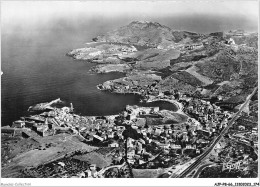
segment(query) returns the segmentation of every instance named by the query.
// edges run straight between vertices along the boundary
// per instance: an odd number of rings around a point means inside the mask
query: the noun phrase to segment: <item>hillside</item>
[[[142,21],[134,21],[129,24],[112,31],[100,36],[98,36],[92,40],[99,42],[106,42],[125,43],[133,45],[137,45],[153,47],[157,47],[159,46],[165,48],[169,46],[182,41],[186,38],[190,41],[195,42],[201,35],[195,33],[184,31],[175,31],[168,27],[156,22]]]
[[[93,39],[93,43],[83,48],[73,50],[67,54],[77,59],[103,64],[92,68],[96,73],[104,73],[117,71],[126,73],[126,77],[116,80],[108,81],[98,86],[99,89],[119,93],[138,93],[144,97],[149,93],[155,95],[161,92],[168,92],[173,93],[176,89],[181,93],[203,98],[210,99],[213,97],[220,97],[222,100],[218,103],[239,103],[243,101],[248,93],[251,92],[257,81],[257,73],[258,65],[257,61],[258,35],[254,33],[244,33],[240,36],[235,32],[223,33],[225,32],[217,32],[206,34],[202,34],[185,31],[177,31],[155,22],[139,21],[134,21],[129,24],[104,34]],[[161,77],[158,80],[157,76]]]
[[[171,44],[174,40],[175,39],[170,28],[167,27],[155,22],[148,22],[134,21],[127,25],[119,28],[104,35],[96,37],[94,41],[103,42],[109,42],[126,43],[130,44],[141,45],[141,46],[146,45],[151,47],[155,47],[159,45],[160,44]]]

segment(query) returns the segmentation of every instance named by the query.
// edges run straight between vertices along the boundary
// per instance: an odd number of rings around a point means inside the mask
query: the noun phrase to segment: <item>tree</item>
[[[125,144],[125,159],[128,164],[127,159],[127,139],[130,138],[137,140],[142,137],[139,135],[141,134],[137,134],[139,133],[129,125],[127,125],[125,130],[123,131],[122,135],[124,136]]]
[[[127,125],[125,130],[124,130],[122,134],[124,137],[124,139],[127,139],[128,137],[136,140],[142,137],[141,136],[135,129],[134,129],[129,125]]]
[[[96,42],[98,41],[98,38],[96,37],[92,39],[95,43]]]
[[[114,138],[115,140],[119,140],[119,137],[117,133],[114,133]]]
[[[174,94],[174,96],[175,100],[179,100],[180,96],[179,93],[178,93]]]
[[[118,126],[122,125],[124,121],[124,116],[120,115],[117,117],[116,116],[115,124]]]

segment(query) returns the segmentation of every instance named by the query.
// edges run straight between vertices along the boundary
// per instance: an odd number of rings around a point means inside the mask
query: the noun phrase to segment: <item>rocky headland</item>
[[[70,51],[68,55],[78,60],[83,60],[99,64],[91,70],[98,73],[119,72],[125,73],[126,77],[109,81],[97,86],[99,89],[119,93],[136,93],[145,97],[162,93],[173,93],[175,89],[184,94],[217,101],[221,106],[233,109],[236,106],[244,101],[246,97],[252,90],[257,81],[257,50],[258,46],[256,33],[247,33],[243,31],[215,32],[215,33],[203,34],[185,31],[177,31],[155,22],[141,21],[134,21],[127,25],[94,38],[92,43],[88,43],[86,47]]]
[[[155,102],[156,106],[149,107],[131,106],[127,105],[125,109],[117,115],[101,116],[83,116],[75,114],[73,106],[67,107],[54,107],[53,104],[62,102],[58,99],[47,103],[36,104],[28,109],[32,111],[42,111],[42,113],[32,115],[13,122],[12,127],[1,127],[1,157],[2,177],[44,178],[57,177],[69,178],[146,177],[192,177],[200,172],[185,174],[187,169],[196,164],[201,164],[202,159],[210,164],[224,162],[228,156],[231,162],[239,160],[246,163],[243,167],[243,172],[236,174],[240,177],[256,176],[257,170],[257,148],[258,113],[257,82],[258,52],[257,34],[240,31],[219,32],[206,34],[202,34],[185,31],[176,31],[155,22],[134,21],[128,25],[94,38],[92,43],[87,43],[85,47],[71,51],[67,54],[77,60],[82,60],[98,64],[90,70],[97,73],[121,72],[126,75],[121,78],[107,81],[96,86],[98,89],[122,94],[130,93],[142,96],[142,101],[146,104]],[[171,104],[171,109],[160,108],[156,102],[166,102]],[[219,168],[211,167],[206,169],[225,176],[225,172]],[[236,114],[233,109],[240,110]],[[244,171],[254,171],[250,174]],[[202,176],[208,174],[202,171]]]

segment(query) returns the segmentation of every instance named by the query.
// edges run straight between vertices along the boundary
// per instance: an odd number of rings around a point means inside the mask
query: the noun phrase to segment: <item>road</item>
[[[195,173],[196,174],[193,174],[192,178],[198,178],[200,173],[203,172],[201,171],[207,167],[212,166],[217,164],[213,163],[208,163],[206,164],[205,164],[199,167]]]
[[[114,168],[118,168],[119,169],[126,165],[126,162],[122,163],[124,164],[118,165],[114,165],[107,167],[103,169],[98,172],[98,175],[101,176],[108,170]]]
[[[112,168],[118,168],[119,169],[125,166],[126,164],[126,162],[122,163],[124,164],[119,165],[115,165],[109,166],[103,169],[98,172],[98,175],[101,176],[108,170]],[[153,160],[161,154],[163,152],[158,153],[158,154],[154,156],[145,163],[152,161]]]
[[[189,173],[199,166],[203,160],[207,157],[216,145],[221,139],[223,136],[229,129],[237,119],[243,110],[249,102],[252,97],[256,92],[258,88],[259,87],[255,87],[253,91],[247,98],[243,105],[242,104],[238,112],[234,114],[232,118],[228,123],[226,127],[224,128],[220,134],[214,141],[206,151],[193,163],[180,174],[176,176],[175,174],[173,177],[173,175],[170,177],[178,178],[182,178],[186,177]]]

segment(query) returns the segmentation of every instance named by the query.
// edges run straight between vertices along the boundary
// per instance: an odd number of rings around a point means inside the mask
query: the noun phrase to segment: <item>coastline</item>
[[[178,113],[184,115],[188,117],[183,111],[183,107],[182,103],[178,102],[177,100],[169,99],[154,98],[152,99],[145,99],[145,97],[150,97],[148,96],[144,96],[142,93],[138,92],[120,92],[108,90],[100,88],[100,85],[103,85],[101,84],[98,85],[96,86],[98,90],[107,92],[117,94],[132,94],[137,95],[141,97],[141,99],[140,103],[144,103],[143,102],[147,103],[160,102],[160,101],[163,102],[167,102],[172,104],[177,108],[176,112],[175,110],[172,112]]]
[[[1,169],[8,175],[12,175],[11,171],[4,171],[15,166],[24,167],[19,171],[27,177],[51,177],[95,177],[106,177],[113,174],[108,174],[103,171],[116,167],[124,168],[126,166],[130,172],[122,177],[130,177],[133,169],[141,168],[147,170],[157,168],[153,177],[159,176],[159,169],[164,168],[171,177],[181,176],[184,171],[195,163],[200,154],[202,157],[211,145],[215,146],[212,142],[216,141],[216,136],[220,137],[228,129],[229,121],[231,114],[213,103],[205,101],[200,95],[193,94],[195,89],[203,85],[203,77],[195,72],[177,70],[174,72],[164,68],[171,66],[171,58],[176,58],[178,54],[172,55],[173,49],[167,49],[151,48],[141,54],[134,48],[130,46],[123,47],[119,44],[114,44],[105,42],[100,46],[97,41],[86,44],[95,46],[72,50],[68,55],[78,60],[85,60],[97,65],[89,70],[98,74],[104,74],[112,72],[126,73],[124,77],[116,78],[103,82],[104,80],[95,83],[93,87],[100,91],[123,95],[132,94],[140,97],[140,105],[124,104],[125,108],[113,115],[91,115],[85,116],[76,113],[72,105],[59,108],[50,105],[61,100],[59,99],[46,103],[39,103],[29,108],[43,112],[39,114],[34,114],[29,117],[20,117],[21,120],[14,121],[11,128],[5,128],[3,136],[11,135],[10,142],[5,142],[4,164]],[[198,43],[185,50],[189,53]],[[74,169],[72,173],[67,172],[71,169],[70,160]],[[162,76],[153,72],[161,70]],[[50,164],[53,172],[48,173]],[[226,149],[224,143],[219,149]],[[112,102],[118,102],[120,96],[116,95],[117,100]],[[105,99],[103,107],[108,107]],[[192,54],[188,60],[193,62]],[[83,89],[89,88],[83,83]],[[72,162],[78,155],[78,161]],[[86,104],[85,108],[93,109]],[[95,173],[90,175],[88,170]],[[224,137],[223,141],[230,141]],[[150,103],[150,106],[142,106]],[[160,104],[166,106],[164,109]],[[164,53],[166,49],[169,53]],[[235,134],[230,133],[231,137]]]

